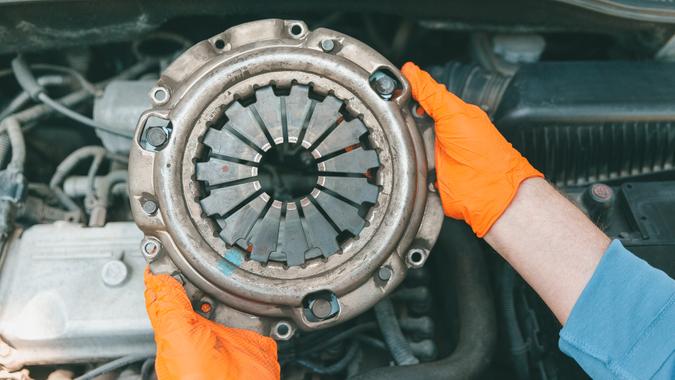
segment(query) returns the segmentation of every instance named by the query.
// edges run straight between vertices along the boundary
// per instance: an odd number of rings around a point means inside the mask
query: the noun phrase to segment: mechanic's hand
[[[438,186],[445,214],[450,217],[465,220],[479,237],[483,237],[508,206],[515,195],[521,182],[530,177],[544,177],[541,173],[532,167],[525,158],[508,143],[491,122],[486,114],[479,107],[465,103],[413,63],[408,61],[402,68],[402,73],[410,83],[413,97],[434,120],[436,137],[435,156]]]
[[[251,331],[224,327],[204,318],[193,311],[191,304],[183,288],[178,281],[167,275],[154,275],[146,268],[145,279],[145,297],[147,311],[154,331],[157,348],[156,369],[159,380],[186,379],[252,379],[259,380],[280,378],[280,369],[277,359],[277,348],[274,340]]]

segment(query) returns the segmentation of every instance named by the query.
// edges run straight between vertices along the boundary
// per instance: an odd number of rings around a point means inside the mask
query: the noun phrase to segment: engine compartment
[[[520,14],[488,0],[480,13],[468,2],[426,8],[403,2],[389,12],[373,2],[363,2],[361,12],[353,13],[353,3],[319,5],[300,2],[290,11],[250,9],[244,5],[236,12],[211,2],[181,7],[172,0],[160,7],[150,1],[141,12],[129,1],[110,6],[107,20],[64,21],[59,14],[42,23],[37,17],[48,10],[43,2],[0,5],[7,26],[0,63],[0,379],[151,379],[155,346],[144,306],[142,276],[147,264],[154,272],[171,274],[184,285],[195,310],[204,317],[229,326],[251,329],[277,339],[283,379],[382,378],[386,377],[555,379],[586,378],[580,368],[557,349],[559,323],[527,284],[462,223],[444,219],[435,184],[433,123],[419,113],[398,67],[407,59],[415,60],[462,99],[482,107],[509,141],[609,235],[655,266],[674,276],[675,152],[674,63],[670,61],[672,27],[662,9],[660,23],[646,22],[653,13],[617,14],[579,8],[571,2],[548,1]],[[52,4],[75,19],[91,5],[86,2]],[[392,333],[402,340],[408,355],[399,356],[391,345]],[[100,377],[101,363],[120,363]],[[462,18],[448,14],[454,9],[463,9]]]

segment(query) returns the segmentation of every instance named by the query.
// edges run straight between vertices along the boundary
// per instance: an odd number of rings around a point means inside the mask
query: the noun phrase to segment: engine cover
[[[32,226],[11,241],[0,263],[2,274],[0,278],[0,338],[0,366],[16,371],[26,365],[108,360],[127,355],[152,355],[155,351],[152,329],[144,307],[142,280],[145,262],[138,250],[139,243],[143,236],[133,222],[111,222],[100,228],[86,228],[75,223],[59,222]]]
[[[303,22],[273,19],[241,24],[193,46],[166,69],[150,94],[154,106],[140,117],[130,155],[130,192],[134,219],[146,236],[141,249],[154,272],[169,273],[183,281],[196,309],[207,317],[233,326],[252,329],[279,339],[289,339],[297,328],[308,330],[329,326],[353,317],[370,308],[402,281],[408,268],[422,267],[437,237],[443,216],[438,196],[428,184],[427,173],[432,167],[433,140],[430,129],[419,130],[410,112],[410,89],[396,67],[368,46],[348,36],[326,29],[309,30]]]

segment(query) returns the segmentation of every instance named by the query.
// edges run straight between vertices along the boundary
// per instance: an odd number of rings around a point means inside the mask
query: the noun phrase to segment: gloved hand
[[[435,158],[438,186],[445,214],[450,217],[466,221],[472,228],[478,237],[483,237],[512,201],[522,181],[531,177],[544,177],[541,173],[532,167],[524,157],[508,143],[491,122],[486,114],[479,107],[465,103],[413,63],[408,61],[402,68],[402,73],[410,83],[413,97],[435,122],[436,143],[435,148]]]
[[[147,269],[144,277],[146,288],[145,293],[146,307],[154,331],[157,348],[156,369],[159,380],[186,379],[248,379],[263,380],[280,378],[280,369],[277,359],[277,348],[274,340],[251,331],[225,327],[204,318],[193,311],[191,304],[183,288],[178,281],[167,275],[154,275]]]

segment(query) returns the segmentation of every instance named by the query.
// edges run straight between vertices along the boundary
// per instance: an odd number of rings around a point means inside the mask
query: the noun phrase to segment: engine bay
[[[433,122],[412,99],[410,87],[398,67],[412,59],[459,97],[484,109],[505,138],[605,232],[669,276],[675,275],[675,24],[667,4],[622,8],[620,0],[579,7],[574,1],[521,2],[527,13],[494,1],[445,4],[394,2],[392,11],[375,2],[286,5],[159,2],[17,2],[0,5],[0,216],[0,379],[154,379],[155,344],[143,297],[145,269],[171,275],[183,285],[197,314],[226,326],[252,330],[276,340],[283,379],[406,378],[587,379],[582,369],[558,349],[559,322],[522,278],[463,223],[444,217],[436,184]]]

